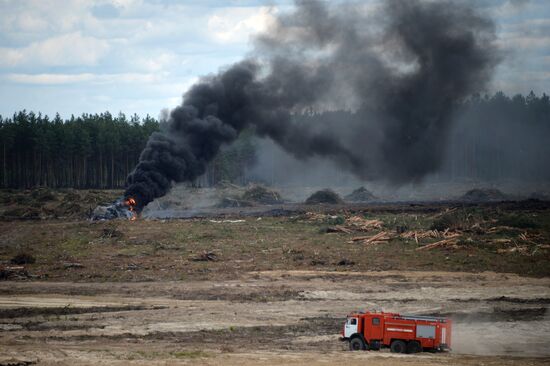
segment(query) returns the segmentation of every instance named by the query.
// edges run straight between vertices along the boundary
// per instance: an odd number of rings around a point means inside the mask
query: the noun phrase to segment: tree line
[[[438,175],[439,179],[451,181],[462,180],[469,180],[495,182],[506,180],[541,182],[550,181],[550,170],[548,166],[550,159],[550,99],[548,95],[537,96],[531,91],[527,96],[519,95],[508,97],[501,91],[490,97],[475,95],[460,108],[454,128],[450,131],[448,151],[442,168]]]
[[[519,94],[510,97],[499,91],[493,95],[474,95],[456,105],[452,124],[443,137],[447,144],[440,168],[430,178],[436,181],[447,182],[469,181],[488,182],[496,182],[506,180],[540,182],[550,182],[550,171],[548,167],[550,160],[550,97],[545,94],[538,96],[531,91],[527,96]],[[332,111],[321,113],[309,112],[300,116],[299,120],[303,123],[319,123],[336,132],[343,128],[334,128],[334,124],[343,126],[347,123],[357,123],[358,120],[368,126],[370,120],[362,121],[356,113],[345,111]]]
[[[160,121],[149,116],[144,118],[134,115],[129,118],[122,113],[114,116],[108,112],[97,114],[85,114],[64,120],[58,114],[52,119],[40,113],[21,111],[8,118],[0,118],[0,187],[19,188],[42,186],[54,188],[123,188],[127,176],[135,166],[150,134],[160,129]],[[544,181],[550,180],[550,170],[547,166],[550,153],[550,98],[545,94],[538,96],[531,92],[527,96],[519,95],[509,97],[500,92],[492,96],[474,95],[459,106],[454,127],[449,132],[447,157],[436,178],[443,181],[467,179],[490,181],[509,179]],[[256,160],[258,146],[252,130],[243,132],[237,141],[224,149],[208,167],[206,174],[193,183],[202,186],[211,186],[223,181],[243,184],[254,178],[247,173]],[[308,111],[295,117],[301,123],[320,123],[329,120],[341,123],[354,118],[353,113],[345,111],[318,113]]]
[[[52,120],[45,114],[23,111],[14,114],[11,118],[0,117],[0,188],[29,188],[43,186],[54,188],[123,188],[128,175],[136,165],[149,136],[161,127],[158,120],[149,116],[141,118],[135,114],[128,118],[123,112],[115,116],[108,112],[97,114],[84,114],[78,117],[72,116],[64,121],[58,113]],[[206,174],[195,184],[204,185],[212,185],[223,180],[241,182],[247,166],[254,162],[254,149],[250,132],[245,132],[231,147],[225,148],[222,152],[210,165]]]
[[[88,114],[64,120],[58,114],[52,119],[45,115],[24,110],[14,114],[12,118],[0,118],[0,153],[2,165],[0,179],[1,187],[20,188],[29,188],[39,186],[45,186],[55,188],[67,187],[80,188],[110,188],[123,186],[127,175],[134,167],[149,135],[160,127],[157,120],[148,116],[141,120],[136,114],[128,118],[122,113],[115,117],[108,112],[97,114]]]

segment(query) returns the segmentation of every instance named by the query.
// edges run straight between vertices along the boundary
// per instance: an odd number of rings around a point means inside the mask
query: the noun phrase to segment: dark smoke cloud
[[[232,143],[243,129],[253,127],[259,136],[268,137],[297,158],[304,159],[315,156],[330,159],[361,178],[382,179],[398,183],[417,180],[440,167],[455,104],[485,86],[498,59],[493,43],[495,37],[493,23],[468,6],[449,1],[392,0],[376,11],[367,11],[362,4],[347,4],[331,7],[320,1],[298,1],[294,12],[278,16],[274,27],[255,40],[255,50],[249,58],[199,82],[185,93],[183,103],[169,114],[164,130],[151,136],[137,166],[128,179],[128,188],[125,195],[136,197],[141,208],[155,198],[167,193],[173,182],[190,181],[204,173],[208,162],[214,158],[222,145]],[[342,124],[338,121],[312,126],[293,122],[293,114],[311,109],[318,110],[350,108],[356,111],[354,123]]]

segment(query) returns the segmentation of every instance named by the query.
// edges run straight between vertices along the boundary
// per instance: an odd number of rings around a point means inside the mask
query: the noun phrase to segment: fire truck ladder
[[[416,320],[431,321],[443,323],[446,323],[446,319],[441,317],[426,316],[410,315],[402,315],[397,317],[398,319],[411,320]]]

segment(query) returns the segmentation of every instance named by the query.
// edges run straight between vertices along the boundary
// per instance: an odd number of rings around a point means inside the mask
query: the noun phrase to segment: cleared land
[[[245,213],[237,210],[198,219],[90,222],[80,218],[0,221],[0,256],[3,279],[0,283],[0,364],[14,361],[44,364],[126,364],[130,360],[141,365],[193,363],[216,364],[285,364],[308,365],[332,363],[387,365],[513,365],[541,365],[550,363],[550,318],[547,312],[550,301],[550,206],[542,201],[479,205],[437,204],[403,204],[351,206],[286,206],[274,212],[272,207]],[[385,352],[350,353],[338,339],[344,316],[352,310],[377,309],[407,313],[449,315],[455,320],[453,353],[398,356]],[[417,248],[450,239],[450,243],[423,250]],[[369,241],[376,234],[384,240]]]

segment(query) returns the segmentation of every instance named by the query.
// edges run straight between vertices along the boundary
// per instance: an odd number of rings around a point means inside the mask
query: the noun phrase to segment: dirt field
[[[95,222],[79,219],[0,219],[0,365],[14,364],[67,365],[124,365],[130,362],[144,365],[203,364],[317,365],[333,363],[387,365],[542,365],[550,362],[550,205],[537,201],[462,206],[456,203],[322,206],[294,205],[216,212],[193,219]],[[346,314],[358,310],[379,310],[452,317],[454,323],[452,352],[443,354],[393,355],[386,351],[352,353],[338,339]]]
[[[550,361],[550,318],[546,313],[550,298],[550,278],[537,279],[491,273],[408,272],[392,271],[340,273],[317,271],[270,271],[248,273],[234,280],[115,283],[4,282],[1,287],[0,314],[1,338],[0,355],[4,360],[37,361],[41,364],[124,364],[131,360],[144,364],[174,364],[185,361],[218,364],[223,359],[226,364],[322,364],[345,361],[350,364],[360,364],[368,360],[371,364],[414,365],[428,364],[491,365],[513,364],[530,365],[545,364]],[[386,351],[351,354],[337,338],[347,312],[366,309],[378,309],[420,314],[445,314],[454,318],[453,352],[449,354],[425,354],[410,356],[395,356]]]

